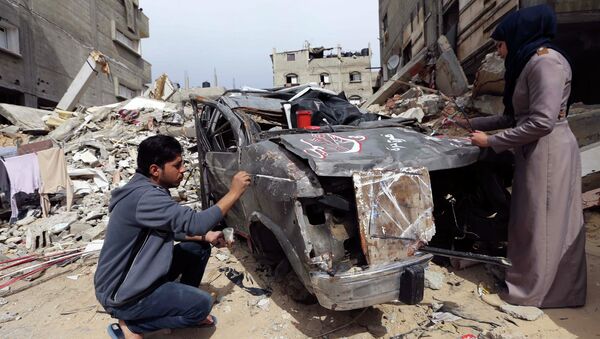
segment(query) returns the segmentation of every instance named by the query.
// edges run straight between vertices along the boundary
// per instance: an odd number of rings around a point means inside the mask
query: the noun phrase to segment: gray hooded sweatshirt
[[[123,187],[113,191],[109,207],[110,217],[94,280],[96,296],[101,305],[105,307],[116,307],[137,301],[150,293],[164,282],[171,263],[175,235],[204,235],[222,219],[221,209],[215,205],[201,212],[197,212],[174,201],[168,190],[151,182],[147,177],[138,173]]]

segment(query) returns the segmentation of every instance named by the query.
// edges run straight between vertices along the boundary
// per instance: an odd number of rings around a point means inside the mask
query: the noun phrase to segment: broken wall
[[[4,22],[17,28],[20,44],[18,53],[10,53],[0,49],[0,88],[7,88],[23,93],[22,104],[33,107],[40,105],[51,106],[58,102],[84,63],[90,51],[96,48],[109,57],[114,79],[120,79],[131,88],[142,91],[143,84],[150,82],[150,65],[142,57],[117,43],[113,39],[114,32],[113,25],[120,27],[120,22],[126,28],[126,11],[122,1],[81,1],[61,2],[37,0],[30,1],[29,7],[36,8],[34,13],[21,6],[14,6],[10,0],[0,0],[0,11]],[[88,106],[106,104],[116,102],[115,81],[104,76],[97,76],[81,100],[81,104]],[[136,20],[141,32],[147,31],[147,20]],[[144,16],[140,11],[135,11],[140,19]],[[137,38],[143,38],[144,34],[138,33]]]

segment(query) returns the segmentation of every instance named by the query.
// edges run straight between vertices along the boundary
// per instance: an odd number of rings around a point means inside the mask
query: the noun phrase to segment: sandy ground
[[[340,312],[330,311],[319,306],[298,304],[284,294],[285,284],[274,282],[243,246],[237,246],[229,258],[223,261],[216,259],[214,250],[201,287],[219,295],[221,302],[215,305],[212,312],[220,319],[217,329],[197,329],[175,330],[171,334],[153,333],[147,338],[293,338],[316,337],[350,323],[347,327],[329,334],[327,338],[370,338],[374,337],[435,338],[459,338],[466,334],[476,334],[495,328],[494,332],[538,338],[600,338],[600,212],[587,212],[588,296],[586,306],[581,308],[545,310],[545,315],[536,321],[518,320],[481,301],[477,293],[477,284],[491,285],[492,279],[482,265],[455,272],[432,264],[430,270],[443,273],[445,277],[443,287],[439,290],[426,289],[423,303],[412,306],[395,303],[389,303],[362,310]],[[0,315],[7,312],[18,313],[20,319],[0,324],[0,338],[107,338],[105,328],[112,320],[97,304],[93,291],[94,262],[70,264],[64,268],[55,268],[46,272],[45,277],[68,269],[68,272],[19,293],[5,297],[10,302],[0,307]],[[272,289],[272,295],[263,301],[235,285],[219,270],[227,267],[246,273],[244,285]],[[446,308],[458,308],[464,319],[436,324],[430,322],[431,314],[442,305]]]

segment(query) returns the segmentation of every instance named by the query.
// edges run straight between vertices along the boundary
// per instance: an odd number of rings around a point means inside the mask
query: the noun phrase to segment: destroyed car
[[[250,241],[254,253],[272,259],[278,271],[290,266],[306,289],[324,307],[336,310],[354,309],[396,300],[412,304],[422,301],[424,269],[433,256],[418,250],[423,244],[436,242],[436,230],[442,236],[437,242],[455,250],[465,245],[469,251],[489,238],[493,247],[503,239],[508,213],[507,198],[501,166],[482,160],[479,148],[470,145],[468,140],[429,136],[420,131],[414,119],[381,119],[376,115],[361,112],[341,97],[322,89],[307,86],[274,91],[229,91],[215,101],[200,97],[190,97],[195,112],[198,153],[201,166],[203,206],[208,206],[222,197],[228,190],[233,174],[242,169],[251,175],[252,185],[225,218],[225,224]],[[305,109],[312,110],[311,126],[299,129],[296,125],[296,113]],[[481,185],[481,179],[490,185]],[[291,296],[298,299],[301,293]],[[466,244],[455,241],[468,240]]]

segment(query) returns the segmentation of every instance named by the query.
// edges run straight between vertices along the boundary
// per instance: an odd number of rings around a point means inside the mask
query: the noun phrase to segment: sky
[[[172,81],[177,82],[183,87],[185,71],[189,77],[191,86],[201,86],[202,81],[209,81],[213,85],[215,67],[219,85],[232,89],[234,77],[237,89],[243,86],[266,88],[272,86],[272,64],[269,56],[275,47],[277,51],[301,49],[307,40],[311,46],[336,47],[339,43],[346,51],[359,51],[370,43],[373,51],[372,66],[379,66],[378,15],[378,0],[171,0],[140,0],[140,6],[150,21],[150,37],[142,40],[142,55],[152,66],[152,78],[156,78],[166,72]]]

